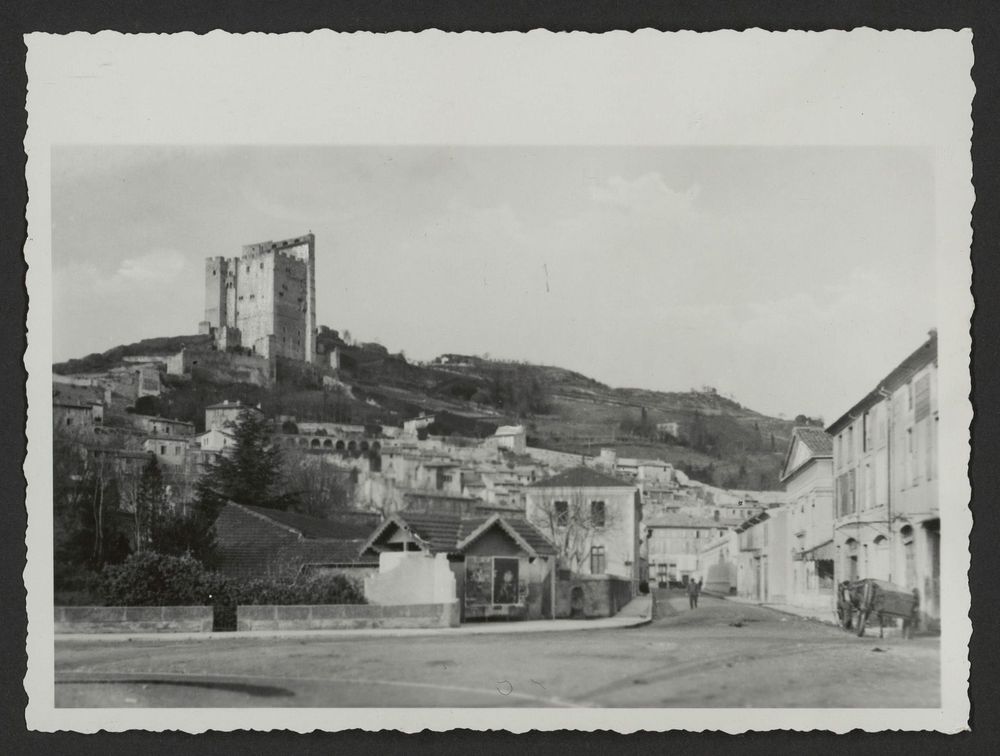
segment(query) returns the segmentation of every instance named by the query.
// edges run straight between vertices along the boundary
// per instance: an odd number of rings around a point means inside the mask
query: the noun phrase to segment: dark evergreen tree
[[[282,459],[280,449],[272,443],[270,422],[259,414],[245,411],[231,429],[235,442],[230,453],[222,455],[209,468],[198,484],[197,510],[199,515],[212,523],[224,505],[230,501],[241,504],[284,510],[296,502],[295,494],[283,493]]]

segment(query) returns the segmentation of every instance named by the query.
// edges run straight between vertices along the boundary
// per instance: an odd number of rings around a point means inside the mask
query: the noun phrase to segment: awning
[[[833,539],[810,549],[794,553],[794,559],[800,561],[813,561],[834,560],[834,548]]]

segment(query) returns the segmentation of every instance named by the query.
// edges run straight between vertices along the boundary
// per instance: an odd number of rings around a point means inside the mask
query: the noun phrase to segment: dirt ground
[[[664,593],[658,597],[656,619],[647,626],[629,629],[527,634],[335,639],[213,639],[209,641],[119,642],[105,645],[60,640],[56,648],[56,705],[67,707],[229,707],[588,706],[611,707],[939,707],[940,639],[858,638],[835,627],[765,609],[703,596],[698,610],[688,610],[686,597]]]

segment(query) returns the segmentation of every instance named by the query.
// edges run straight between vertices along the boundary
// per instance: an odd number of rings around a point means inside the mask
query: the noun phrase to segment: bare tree
[[[556,545],[560,561],[574,572],[580,572],[589,559],[597,536],[605,532],[616,530],[621,520],[619,513],[605,502],[590,498],[577,491],[568,497],[542,501],[533,508],[529,519]]]
[[[337,510],[348,508],[353,498],[352,494],[353,490],[349,471],[340,469],[325,460],[324,456],[292,451],[285,455],[284,479],[287,492],[297,497],[299,503],[294,509],[302,514],[322,518]]]

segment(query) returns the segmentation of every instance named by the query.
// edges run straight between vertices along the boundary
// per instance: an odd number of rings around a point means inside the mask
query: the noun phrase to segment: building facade
[[[821,428],[795,427],[785,457],[780,479],[788,495],[787,514],[791,552],[787,565],[788,603],[798,606],[833,609],[834,603],[834,577],[833,446],[831,437]]]
[[[680,583],[685,584],[691,579],[700,579],[704,581],[706,577],[699,568],[699,555],[704,545],[726,534],[729,524],[709,518],[667,513],[648,518],[642,523],[646,534],[644,553],[649,569],[650,581],[659,584]]]
[[[316,319],[315,310],[315,239],[312,233],[296,238],[245,245],[239,258],[211,257],[206,259],[205,278],[206,295],[205,318],[201,325],[202,332],[211,333],[221,351],[240,346],[267,358],[279,356],[313,363],[315,356]]]
[[[526,516],[557,546],[564,567],[582,574],[619,576],[636,582],[641,578],[640,540],[641,500],[637,487],[628,482],[586,467],[577,467],[537,482],[526,488]]]
[[[876,387],[826,430],[833,437],[833,472],[835,479],[835,513],[834,528],[836,581],[864,578],[883,579],[919,593],[923,619],[933,624],[940,618],[939,593],[940,527],[937,476],[937,333],[931,330],[929,339],[892,371]]]

